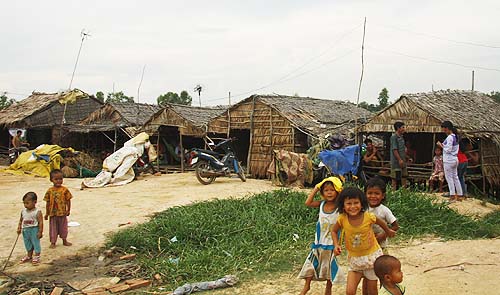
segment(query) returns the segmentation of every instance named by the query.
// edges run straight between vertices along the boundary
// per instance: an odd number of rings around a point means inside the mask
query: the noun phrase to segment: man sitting
[[[28,147],[29,145],[29,143],[21,139],[22,133],[21,129],[16,132],[16,134],[12,139],[12,145],[17,151],[21,153],[22,152],[28,151],[27,145]]]

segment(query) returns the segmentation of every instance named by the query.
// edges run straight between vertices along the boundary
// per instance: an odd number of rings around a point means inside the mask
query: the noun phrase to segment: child
[[[395,231],[389,228],[386,222],[377,217],[372,213],[367,212],[368,208],[368,201],[364,193],[360,189],[353,187],[342,189],[342,191],[337,199],[337,210],[341,212],[333,228],[332,233],[333,242],[335,247],[334,254],[339,256],[341,252],[338,235],[341,229],[345,234],[345,244],[348,254],[349,269],[347,277],[346,295],[355,295],[359,283],[362,277],[367,278],[367,291],[369,295],[377,294],[377,278],[373,270],[373,264],[376,259],[383,254],[381,249],[376,239],[372,226],[375,223],[383,229],[388,237],[394,237]]]
[[[37,196],[35,192],[28,192],[23,197],[24,208],[21,212],[21,216],[19,222],[17,230],[18,235],[22,232],[27,255],[21,259],[21,263],[32,262],[33,265],[38,265],[40,262],[40,257],[41,251],[40,240],[43,235],[43,218],[41,210],[36,208]]]
[[[383,204],[382,204],[385,199],[386,191],[386,186],[384,181],[381,178],[376,177],[369,179],[365,187],[365,191],[368,201],[369,207],[368,212],[374,213],[376,217],[382,219],[386,224],[390,225],[392,230],[397,231],[399,227],[397,220],[390,209]],[[383,229],[379,225],[375,224],[372,227],[376,238],[384,254],[387,254],[387,237]],[[363,281],[363,293],[364,295],[368,294],[367,287],[367,282],[365,278]]]
[[[316,280],[327,281],[325,290],[325,294],[331,294],[332,282],[337,277],[337,282],[342,275],[333,254],[333,243],[331,235],[331,228],[336,223],[338,215],[335,200],[338,194],[342,189],[342,183],[340,179],[336,177],[330,177],[325,179],[316,185],[309,195],[305,202],[305,205],[312,208],[319,208],[319,217],[316,226],[315,242],[311,246],[311,251],[306,260],[298,277],[306,280],[303,290],[300,294],[303,295],[309,292],[311,280]],[[321,202],[313,199],[318,191],[319,191],[323,199]]]
[[[439,193],[443,193],[444,174],[444,170],[442,152],[442,148],[438,146],[435,149],[435,155],[433,159],[433,161],[434,169],[432,174],[429,179],[429,187],[431,191],[431,193],[434,189],[435,183],[439,181]]]
[[[401,295],[405,294],[405,289],[403,285],[399,285],[403,279],[403,274],[401,270],[401,265],[400,261],[396,258],[392,256],[388,255],[384,255],[377,258],[374,264],[374,271],[376,275],[379,279],[381,284],[381,288],[380,295]]]
[[[70,246],[73,244],[67,241],[68,229],[68,222],[66,217],[70,215],[71,205],[71,201],[72,195],[66,187],[62,186],[63,180],[63,174],[61,170],[55,169],[50,172],[50,180],[53,184],[53,187],[49,188],[45,195],[44,200],[46,203],[46,208],[45,221],[50,216],[49,234],[51,243],[50,248],[55,248],[58,235],[62,238],[64,246]]]

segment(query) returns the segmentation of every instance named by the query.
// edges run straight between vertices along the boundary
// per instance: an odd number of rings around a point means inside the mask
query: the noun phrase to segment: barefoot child
[[[435,155],[433,158],[433,167],[434,165],[433,172],[429,179],[429,188],[431,192],[434,190],[436,184],[439,183],[439,193],[443,193],[443,185],[445,176],[444,175],[444,169],[443,162],[442,149],[440,146],[436,146],[435,149]]]
[[[66,187],[62,186],[63,180],[63,174],[61,170],[55,169],[50,172],[50,181],[54,184],[46,193],[44,199],[46,202],[46,208],[45,221],[50,217],[49,226],[50,248],[55,248],[58,235],[63,241],[63,245],[68,246],[73,245],[67,240],[68,230],[68,222],[66,217],[70,215],[71,205],[71,201],[72,195]]]
[[[337,208],[340,213],[336,223],[333,228],[332,233],[333,242],[335,247],[335,255],[340,255],[341,251],[338,235],[341,229],[345,232],[345,246],[347,250],[349,267],[347,278],[346,295],[355,295],[360,281],[364,276],[367,280],[367,290],[369,295],[373,295],[377,294],[377,278],[373,270],[373,264],[376,259],[383,254],[381,249],[375,237],[372,225],[377,224],[383,229],[388,237],[393,237],[396,233],[388,227],[386,222],[378,218],[372,213],[367,212],[368,208],[368,201],[363,191],[353,187],[344,188],[337,199]]]
[[[337,220],[338,214],[336,207],[335,200],[338,194],[342,189],[342,183],[340,179],[336,177],[329,177],[320,182],[311,192],[306,200],[305,205],[312,208],[319,208],[319,217],[316,226],[315,242],[311,246],[311,251],[306,260],[299,275],[299,278],[305,279],[305,285],[300,295],[306,294],[310,288],[310,284],[312,280],[327,281],[325,290],[325,294],[331,294],[332,286],[332,282],[337,277],[337,282],[341,276],[340,270],[333,254],[333,243],[331,235],[331,229]],[[314,200],[314,198],[318,191],[319,191],[323,200],[321,201]]]
[[[401,295],[405,294],[405,290],[404,286],[400,285],[403,279],[403,273],[401,270],[401,265],[400,261],[396,258],[392,256],[388,255],[384,255],[377,258],[374,264],[374,271],[377,277],[379,278],[381,285],[380,295]]]
[[[28,192],[23,197],[24,208],[21,212],[21,216],[19,222],[17,230],[18,235],[22,232],[27,255],[21,259],[21,263],[32,262],[33,266],[40,263],[40,257],[41,251],[40,240],[43,235],[43,216],[41,210],[36,208],[37,196],[35,192]]]
[[[365,187],[365,191],[368,201],[369,207],[368,212],[374,213],[376,217],[382,219],[386,224],[390,225],[392,230],[397,231],[399,227],[397,220],[390,209],[383,204],[386,194],[386,186],[384,181],[381,178],[376,177],[369,179]],[[387,237],[384,231],[381,227],[376,224],[372,226],[376,238],[384,254],[387,254]],[[366,279],[363,279],[363,293],[364,295],[368,294],[367,287],[367,283]]]

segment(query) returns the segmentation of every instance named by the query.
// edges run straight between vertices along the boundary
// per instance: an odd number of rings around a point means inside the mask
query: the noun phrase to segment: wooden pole
[[[255,96],[253,96],[252,99],[252,108],[250,118],[250,123],[249,148],[247,160],[247,170],[250,175],[251,172],[251,160],[253,144],[253,132],[254,122],[255,102]]]
[[[160,156],[159,152],[160,152],[159,146],[160,142],[160,136],[159,127],[157,130],[157,148],[156,146],[157,152],[156,150],[157,154],[157,161],[156,159],[157,164],[157,168],[159,172],[161,172],[160,169]]]
[[[273,140],[273,108],[270,106],[269,105],[270,109],[270,144],[271,148],[270,151],[271,157],[273,154],[274,147]]]
[[[117,129],[115,126],[114,135],[114,152],[116,151],[117,145]]]
[[[366,28],[366,18],[365,16],[363,30],[363,35],[361,51],[361,64],[362,66],[361,71],[361,75],[359,83],[357,96],[356,105],[358,108],[359,104],[360,94],[363,77],[364,71],[364,47]],[[359,143],[357,133],[358,132],[357,127],[357,115],[355,115],[355,136],[356,144],[358,144]]]
[[[474,79],[475,81],[474,74],[475,73],[474,70],[472,70],[472,91],[474,91],[474,81],[475,83]]]
[[[483,193],[486,197],[486,180],[484,168],[484,158],[483,139],[480,139],[479,143],[479,149],[481,161],[480,165],[481,165],[482,183]]]
[[[179,129],[179,137],[180,143],[179,141],[181,152],[181,157],[180,161],[181,165],[181,172],[184,173],[184,157],[185,157],[184,153],[183,142],[183,137],[180,128]]]
[[[231,109],[231,92],[229,92],[229,106],[227,111],[228,115],[228,119],[227,134],[227,138],[231,137],[230,136],[231,122],[230,107]]]

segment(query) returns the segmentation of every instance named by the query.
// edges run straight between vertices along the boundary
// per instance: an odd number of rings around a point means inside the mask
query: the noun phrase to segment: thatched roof
[[[365,125],[359,129],[364,132],[393,132],[392,124],[397,120],[405,122],[407,131],[412,132],[441,132],[440,125],[442,121],[449,120],[462,132],[471,133],[500,133],[500,104],[482,92],[454,90],[452,91],[437,91],[425,93],[403,94],[398,100],[375,116]]]
[[[195,126],[204,128],[208,123],[211,119],[221,114],[226,108],[218,106],[216,107],[197,107],[175,104],[168,104],[165,108],[171,108],[175,112],[185,119],[190,122]]]
[[[181,134],[193,136],[205,136],[208,123],[211,119],[222,113],[225,109],[221,107],[198,107],[175,104],[165,104],[164,108],[155,113],[144,125],[143,129],[147,132],[153,133],[157,130],[159,126],[171,126],[178,127]]]
[[[292,125],[299,129],[316,136],[322,135],[331,132],[338,132],[343,133],[348,129],[353,127],[355,119],[358,119],[358,124],[366,122],[372,115],[368,110],[358,107],[352,103],[347,101],[324,99],[320,99],[308,97],[287,96],[279,95],[254,95],[244,101],[249,101],[255,98],[270,106],[285,118],[289,120]]]
[[[112,103],[107,103],[99,109],[95,111],[82,121],[81,123],[85,125],[99,125],[110,126],[113,130],[115,126],[120,127],[141,126],[152,117],[151,116],[161,109],[160,106],[141,103],[132,103],[110,102]]]
[[[102,103],[93,97],[75,88],[74,90],[54,93],[46,93],[34,92],[27,98],[0,111],[0,125],[11,127],[27,128],[34,127],[48,127],[61,124],[63,113],[65,118],[64,123],[71,124],[77,122],[99,107]],[[68,104],[64,113],[64,104]]]

